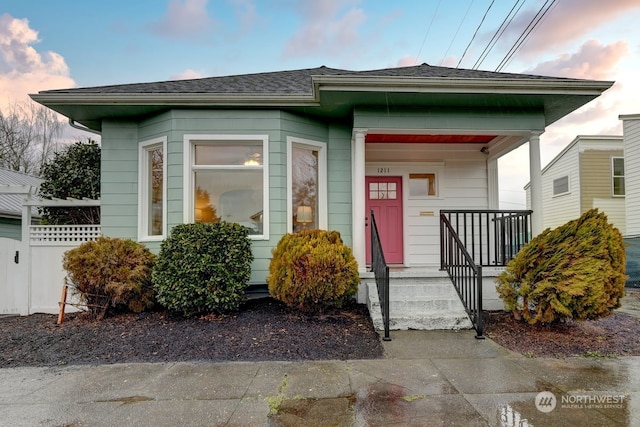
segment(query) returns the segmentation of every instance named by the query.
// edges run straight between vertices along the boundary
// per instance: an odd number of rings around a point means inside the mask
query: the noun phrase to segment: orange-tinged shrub
[[[328,308],[340,307],[351,301],[355,295],[360,281],[356,261],[350,248],[344,244],[338,231],[304,230],[299,232],[283,236],[274,250],[269,269],[268,285],[271,296],[291,306],[307,311],[321,311]]]

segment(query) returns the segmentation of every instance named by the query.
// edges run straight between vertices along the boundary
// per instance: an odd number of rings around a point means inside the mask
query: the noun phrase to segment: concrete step
[[[417,298],[422,297],[445,297],[458,298],[455,289],[450,281],[426,281],[418,279],[414,279],[398,280],[394,279],[390,281],[390,296],[391,300],[400,300]]]
[[[454,330],[471,328],[472,324],[451,282],[443,282],[442,279],[429,281],[422,278],[411,278],[400,284],[396,279],[391,280],[390,287],[390,330],[405,330],[409,329],[430,330],[443,329]],[[367,303],[375,328],[379,330],[384,329],[376,285],[374,281],[367,281],[368,294]]]

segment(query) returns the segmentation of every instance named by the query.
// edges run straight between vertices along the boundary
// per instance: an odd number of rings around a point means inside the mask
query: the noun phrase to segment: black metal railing
[[[389,324],[389,268],[385,259],[373,211],[370,212],[371,234],[371,269],[374,273],[375,279],[380,305],[384,327],[384,341],[390,341]]]
[[[440,219],[441,229],[441,269],[447,272],[469,316],[476,331],[476,338],[484,340],[483,331],[482,308],[482,267],[476,264],[455,230],[446,215],[441,213]]]
[[[515,255],[519,250],[531,240],[532,233],[531,226],[531,210],[440,210],[441,218],[446,218],[463,245],[467,250],[476,264],[480,266],[505,266]],[[441,262],[444,253],[441,249]]]

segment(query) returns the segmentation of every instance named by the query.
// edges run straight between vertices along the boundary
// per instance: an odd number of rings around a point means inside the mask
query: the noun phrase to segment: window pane
[[[147,151],[147,165],[149,173],[148,179],[149,185],[149,199],[148,203],[149,209],[148,228],[147,233],[151,236],[155,236],[162,235],[163,231],[163,167],[163,151],[162,147],[158,147],[151,150]]]
[[[624,159],[622,158],[614,158],[613,161],[613,175],[616,176],[624,176]]]
[[[298,147],[292,147],[292,198],[293,232],[303,229],[318,229],[318,150]]]
[[[564,176],[553,181],[553,194],[555,195],[559,194],[568,193],[569,192],[568,181],[568,176]]]
[[[620,196],[625,195],[625,182],[623,177],[615,177],[613,178],[614,190],[614,195]]]
[[[263,170],[238,170],[195,171],[195,204],[194,217],[197,222],[216,222],[221,220],[238,223],[249,228],[249,234],[258,235],[263,233]]]
[[[436,175],[433,173],[429,173],[425,174],[409,174],[409,197],[419,197],[434,196],[436,195],[435,186]]]
[[[240,145],[204,144],[195,145],[195,165],[263,165],[263,146],[259,145],[239,142]]]

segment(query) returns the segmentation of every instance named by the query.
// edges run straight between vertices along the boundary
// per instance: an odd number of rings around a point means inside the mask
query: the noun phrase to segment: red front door
[[[371,210],[373,210],[386,262],[390,264],[403,264],[403,225],[402,202],[402,177],[371,176],[365,178],[366,188],[366,213],[368,218]],[[367,264],[371,262],[371,232],[369,228],[366,233],[366,242],[367,246],[366,259]]]

